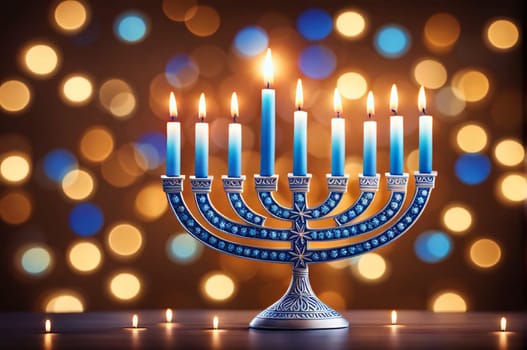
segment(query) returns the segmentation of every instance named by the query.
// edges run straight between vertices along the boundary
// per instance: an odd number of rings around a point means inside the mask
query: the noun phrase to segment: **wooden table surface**
[[[174,322],[169,324],[164,322],[164,310],[141,310],[121,312],[90,312],[75,314],[0,313],[0,349],[62,349],[66,348],[85,349],[123,349],[144,348],[161,349],[165,348],[190,349],[324,349],[487,349],[527,349],[527,313],[449,313],[437,314],[421,311],[398,311],[398,325],[390,326],[390,311],[347,311],[342,313],[350,322],[349,329],[301,331],[271,331],[248,329],[248,324],[257,311],[195,310],[174,310]],[[507,332],[498,332],[500,316],[506,316],[508,323]],[[43,330],[46,317],[52,321],[52,334],[44,334]],[[135,312],[139,318],[139,329],[131,329],[131,319]],[[211,330],[213,315],[219,316],[219,330]]]

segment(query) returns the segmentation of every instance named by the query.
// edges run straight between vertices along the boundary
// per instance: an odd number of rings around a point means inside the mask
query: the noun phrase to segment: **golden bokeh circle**
[[[67,0],[59,2],[53,13],[53,20],[56,28],[65,33],[74,34],[84,29],[88,22],[89,14],[87,7],[83,2],[76,0]]]
[[[452,291],[446,291],[440,293],[433,298],[431,303],[433,311],[437,313],[452,312],[467,312],[467,304],[465,300],[458,292]]]
[[[44,311],[47,313],[72,313],[83,312],[85,308],[83,299],[79,294],[73,291],[69,290],[62,290],[54,293],[50,296],[45,299],[44,304]]]
[[[81,169],[73,169],[66,174],[63,178],[61,184],[62,189],[65,195],[70,199],[79,201],[84,200],[88,198],[93,194],[95,187],[95,179],[87,170]]]
[[[10,184],[19,184],[23,183],[27,181],[31,173],[31,163],[30,159],[27,154],[20,152],[10,152],[0,156],[0,175],[3,182]]]
[[[497,186],[496,191],[499,199],[506,204],[514,204],[522,202],[527,199],[527,179],[525,173],[511,173],[503,176],[497,181]]]
[[[194,17],[197,11],[197,0],[163,0],[162,4],[162,8],[165,15],[170,19],[177,22],[182,22],[187,21]]]
[[[219,28],[221,22],[219,13],[211,6],[200,5],[191,9],[190,11],[195,11],[194,15],[186,21],[185,19],[185,24],[188,30],[195,35],[199,37],[205,37],[210,36],[217,32]]]
[[[368,87],[367,81],[364,76],[359,73],[355,72],[347,72],[341,75],[340,75],[337,81],[337,87],[340,94],[344,97],[348,99],[358,99],[362,97],[366,94]]]
[[[523,145],[518,140],[514,139],[505,139],[498,142],[494,148],[494,156],[497,162],[504,166],[509,166],[507,167],[515,166],[520,164],[524,161],[525,157],[525,150]]]
[[[114,137],[109,129],[103,126],[93,126],[86,130],[82,135],[79,146],[81,155],[87,160],[93,162],[101,162],[108,158],[114,149]]]
[[[13,190],[5,193],[1,195],[0,200],[0,218],[6,223],[13,225],[19,225],[25,223],[30,217],[33,211],[33,207],[31,199],[27,193],[23,191],[17,190]]]
[[[366,253],[358,257],[357,267],[357,271],[362,278],[366,281],[377,281],[383,278],[387,271],[387,264],[384,258],[380,255],[376,253]]]
[[[424,28],[424,40],[426,45],[432,50],[440,52],[446,52],[450,50],[459,38],[461,29],[459,21],[453,16],[447,13],[437,13],[429,18],[426,22]]]
[[[25,110],[28,106],[31,100],[31,92],[27,84],[19,80],[8,80],[3,82],[0,86],[0,107],[5,111],[11,113],[17,113]]]
[[[474,153],[480,152],[486,148],[488,140],[488,136],[486,130],[482,126],[475,124],[466,124],[460,128],[457,132],[456,137],[456,144],[463,152]]]
[[[364,16],[360,13],[356,11],[346,11],[341,13],[336,17],[335,22],[335,28],[339,34],[347,38],[354,39],[361,37],[364,33],[366,28],[366,21]]]
[[[429,89],[437,89],[442,87],[446,83],[447,79],[447,71],[443,64],[436,60],[432,59],[423,59],[416,64],[413,71],[414,78],[418,84],[423,86]]]
[[[59,55],[57,49],[47,43],[40,43],[29,46],[24,50],[23,57],[23,66],[28,73],[38,77],[48,77],[52,75],[56,72],[59,65]]]
[[[141,249],[143,245],[143,236],[141,231],[134,225],[127,223],[121,223],[113,226],[109,231],[107,241],[110,251],[120,257],[131,257],[136,255]]]
[[[112,296],[121,301],[129,301],[135,299],[139,294],[141,290],[141,282],[139,278],[134,274],[127,272],[115,274],[110,280],[109,287]]]
[[[441,216],[443,224],[453,233],[461,234],[466,232],[472,227],[473,223],[473,216],[470,210],[461,204],[451,204],[446,207],[443,211]]]
[[[83,105],[87,103],[91,100],[93,93],[93,84],[89,78],[81,74],[72,74],[64,79],[61,85],[60,92],[63,99],[66,103],[74,105]]]
[[[507,19],[498,19],[490,23],[486,29],[485,37],[487,41],[491,47],[500,50],[508,50],[516,46],[519,41],[519,30],[516,24],[511,21]]]
[[[155,183],[150,183],[143,187],[138,193],[135,199],[134,203],[134,207],[136,211],[144,220],[149,221],[155,220],[160,217],[166,212],[168,205],[165,194],[159,184]]]
[[[487,96],[490,88],[490,83],[488,77],[483,72],[473,69],[468,69],[457,72],[452,79],[453,92],[460,99],[470,102],[476,102],[481,100]]]
[[[78,241],[70,246],[67,253],[68,261],[69,265],[77,272],[84,273],[88,273],[93,272],[100,267],[102,260],[102,253],[98,245],[92,242],[88,241]]]
[[[207,299],[218,302],[225,301],[231,298],[234,294],[236,290],[236,286],[234,280],[230,277],[223,273],[219,272],[215,272],[207,275],[202,279],[201,285],[201,289],[203,294]]]
[[[477,240],[470,245],[469,252],[470,261],[476,266],[482,268],[490,268],[494,266],[499,263],[502,254],[501,249],[498,243],[491,239],[486,238],[482,238]]]

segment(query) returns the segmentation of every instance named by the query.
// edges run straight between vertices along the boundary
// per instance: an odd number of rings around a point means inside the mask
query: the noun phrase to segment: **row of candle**
[[[264,78],[266,86],[262,91],[260,166],[260,176],[274,176],[275,152],[275,90],[271,88],[273,77],[271,51],[268,49],[264,65]],[[293,176],[303,176],[307,175],[307,112],[302,110],[303,104],[302,82],[298,78],[295,103],[297,109],[294,114],[293,157]],[[403,117],[397,114],[398,101],[397,90],[394,83],[391,90],[390,107],[392,114],[390,118],[390,175],[402,175],[404,170],[404,136]],[[342,115],[342,104],[339,92],[335,88],[334,97],[334,108],[336,116],[331,120],[331,176],[343,176],[345,164],[345,121]],[[418,99],[418,107],[422,114],[419,118],[419,173],[432,173],[432,116],[426,115],[426,99],[423,87],[420,87]],[[376,176],[377,134],[377,124],[372,118],[374,114],[374,94],[370,91],[367,98],[367,109],[368,119],[363,126],[363,176]],[[208,125],[205,121],[206,111],[205,95],[201,93],[198,112],[199,121],[195,126],[195,177],[205,179],[208,175],[208,158],[209,136]],[[180,123],[175,120],[177,113],[176,101],[173,93],[170,93],[170,120],[167,125],[167,151],[166,170],[167,176],[180,176],[181,168]],[[231,114],[233,122],[229,124],[228,143],[228,177],[241,177],[242,127],[237,121],[239,113],[237,95],[233,92],[231,100]]]

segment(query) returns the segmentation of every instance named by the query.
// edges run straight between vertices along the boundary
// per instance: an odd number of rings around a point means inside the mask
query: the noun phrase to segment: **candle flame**
[[[501,317],[500,322],[500,330],[503,332],[505,332],[507,327],[507,319],[505,317]]]
[[[391,315],[391,324],[393,325],[397,324],[397,312],[394,310],[392,310]]]
[[[213,329],[218,329],[219,325],[219,321],[218,316],[214,316],[213,321]]]
[[[231,98],[231,115],[235,120],[239,115],[239,113],[238,100],[236,92],[233,92]]]
[[[51,331],[51,321],[48,319],[46,319],[45,322],[45,331],[46,333],[50,333]]]
[[[424,114],[426,113],[426,98],[425,91],[423,86],[421,86],[419,90],[418,99],[418,106],[420,113],[421,111],[423,115]]]
[[[273,65],[272,60],[271,49],[269,48],[268,47],[264,63],[263,71],[264,77],[264,82],[266,85],[268,89],[273,82],[274,78]]]
[[[302,83],[301,79],[298,79],[296,89],[296,94],[295,103],[298,110],[301,110],[303,106],[304,99],[303,98],[303,94]]]
[[[206,116],[206,106],[205,97],[204,93],[201,93],[199,101],[198,117],[203,121]]]
[[[393,84],[391,88],[390,101],[390,107],[391,111],[394,115],[397,114],[398,104],[398,95],[397,88],[395,84]]]
[[[375,111],[374,104],[374,97],[372,91],[369,91],[367,98],[367,113],[370,118],[374,115]]]
[[[133,328],[137,328],[138,326],[138,315],[136,314],[134,314],[132,318],[132,326]]]
[[[171,323],[173,319],[173,311],[169,308],[167,308],[165,314],[166,318],[166,322],[168,323]]]
[[[333,103],[334,105],[334,110],[337,116],[340,117],[340,115],[342,112],[342,103],[340,94],[338,88],[335,88],[334,93]]]
[[[176,118],[178,114],[177,110],[177,106],[175,96],[173,92],[170,93],[169,104],[169,111],[171,119],[172,119]]]

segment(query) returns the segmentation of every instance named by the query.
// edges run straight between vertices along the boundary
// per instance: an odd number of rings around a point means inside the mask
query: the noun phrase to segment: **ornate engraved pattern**
[[[408,179],[408,174],[398,175],[392,175],[388,173],[385,173],[386,177],[388,190],[393,191],[402,192],[406,192]]]
[[[347,191],[347,185],[349,177],[350,176],[333,176],[329,174],[326,175],[327,180],[328,190],[331,192],[336,192],[343,193]]]
[[[363,191],[377,191],[379,187],[379,183],[380,175],[378,174],[375,176],[369,176],[359,175],[359,182],[360,190]]]
[[[433,171],[432,173],[428,174],[421,173],[417,172],[414,173],[416,184],[422,187],[434,188],[435,182],[435,177],[437,176],[437,172]]]
[[[245,176],[241,176],[240,178],[236,178],[224,176],[222,176],[222,180],[224,188],[225,193],[242,193],[243,191],[243,184],[245,180]]]
[[[278,179],[278,175],[268,176],[266,176],[254,175],[255,187],[257,192],[273,192],[277,191]]]
[[[183,182],[185,178],[185,176],[174,177],[170,177],[163,175],[161,177],[164,192],[169,193],[179,192],[183,191]]]
[[[338,225],[343,225],[355,219],[365,211],[369,207],[373,200],[375,193],[376,192],[362,191],[357,201],[336,217],[335,220]]]
[[[252,210],[246,203],[243,198],[241,193],[229,192],[227,195],[232,208],[241,219],[246,222],[253,225],[262,226],[267,218],[260,215]]]
[[[267,212],[272,216],[279,219],[290,221],[291,212],[291,208],[287,208],[279,204],[274,198],[271,192],[257,192],[258,197],[262,205]]]
[[[193,176],[190,176],[192,191],[192,192],[197,193],[206,193],[211,192],[211,188],[213,177],[210,176],[206,178],[197,178]]]
[[[295,176],[291,174],[288,174],[288,177],[289,187],[292,192],[308,192],[309,190],[309,186],[311,178],[311,174],[307,174],[306,176]]]

